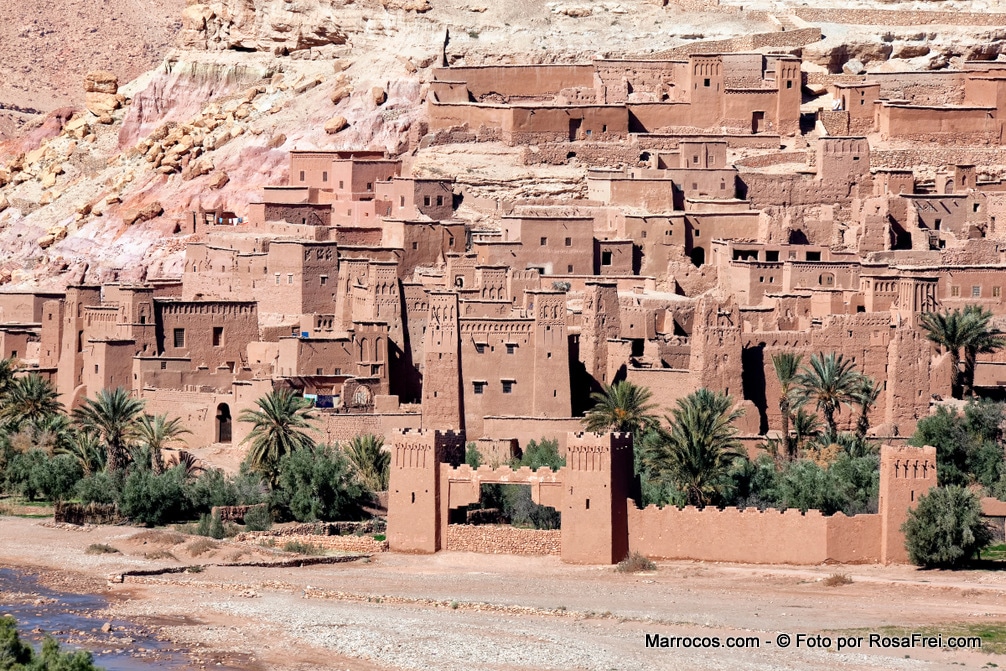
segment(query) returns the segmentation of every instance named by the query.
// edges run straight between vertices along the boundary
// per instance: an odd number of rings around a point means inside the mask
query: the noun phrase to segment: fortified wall
[[[517,554],[559,554],[566,563],[613,564],[635,551],[652,558],[759,563],[815,564],[827,562],[852,563],[905,563],[908,559],[901,527],[920,495],[937,485],[935,447],[881,446],[879,513],[849,516],[839,513],[827,517],[819,511],[657,507],[638,508],[632,497],[635,488],[631,434],[569,433],[566,438],[566,465],[558,471],[459,466],[458,447],[464,444],[462,433],[400,431],[394,438],[387,537],[392,551],[429,553],[446,550]],[[516,484],[530,486],[532,501],[561,511],[561,531],[522,530],[506,526],[451,524],[451,513],[479,501],[484,484]]]

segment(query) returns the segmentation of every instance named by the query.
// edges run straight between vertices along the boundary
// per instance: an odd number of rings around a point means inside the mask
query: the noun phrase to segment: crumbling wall
[[[561,551],[561,530],[522,529],[507,525],[472,525],[452,524],[447,527],[447,550],[453,551],[521,555],[559,555]]]

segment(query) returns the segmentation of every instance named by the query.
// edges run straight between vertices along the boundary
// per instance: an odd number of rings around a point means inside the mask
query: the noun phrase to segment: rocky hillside
[[[778,29],[769,14],[696,4],[692,11],[641,0],[570,2],[455,0],[187,0],[132,0],[90,17],[82,0],[69,0],[60,7],[101,28],[97,34],[82,24],[80,45],[66,39],[41,42],[33,61],[0,59],[0,67],[20,68],[13,74],[0,70],[0,81],[26,96],[18,99],[44,110],[0,148],[0,285],[62,287],[68,282],[126,280],[179,275],[192,210],[222,207],[243,216],[263,185],[285,180],[287,153],[293,149],[381,148],[395,154],[410,151],[410,132],[420,121],[430,68],[441,63],[571,62],[601,55],[612,57],[645,55],[692,42]],[[519,152],[496,146],[423,149],[410,159],[419,174],[455,174],[471,193],[492,198],[555,196],[572,198],[583,193],[583,170],[572,166],[532,169],[522,165]],[[2,4],[22,6],[12,25],[25,26],[35,11],[39,17],[25,37],[0,35],[0,40],[47,40],[52,19],[20,2]],[[60,71],[60,54],[85,53],[90,34],[109,41],[100,58],[64,57],[73,66]],[[172,34],[176,47],[163,58],[159,46]],[[809,50],[820,63],[830,56]],[[485,213],[466,211],[476,221]]]

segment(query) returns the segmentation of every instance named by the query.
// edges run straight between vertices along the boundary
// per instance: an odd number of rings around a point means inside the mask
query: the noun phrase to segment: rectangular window
[[[506,344],[506,354],[511,355],[515,353],[516,345],[514,344]]]
[[[479,343],[475,344],[476,352],[479,354],[483,354],[485,351],[485,344]]]
[[[345,181],[341,180],[339,182],[339,188],[340,190],[344,189],[344,182]]]
[[[793,82],[791,80],[787,80],[786,84],[786,88],[791,90]]]
[[[502,381],[502,391],[504,394],[508,394],[512,393],[513,381],[506,380],[508,381]]]
[[[372,187],[373,187],[372,183],[368,182],[366,185],[366,190],[368,191],[372,191]]]
[[[293,283],[293,274],[287,274],[288,285],[292,285]]]
[[[540,240],[540,246],[546,246],[547,244],[547,237],[541,237]]]
[[[277,273],[275,275],[275,284],[278,285],[280,284],[280,275],[281,274]]]
[[[412,249],[414,250],[418,250],[418,242],[414,241],[413,243],[412,241]]]
[[[436,202],[437,206],[442,206],[443,204],[443,196],[439,194],[436,198]]]
[[[574,266],[572,265],[568,265],[567,268],[567,272],[571,274],[572,273],[574,272]]]
[[[327,171],[323,171],[322,176],[322,181],[324,182],[328,182],[328,173]]]
[[[325,286],[327,285],[328,277],[327,275],[323,275],[319,277],[320,283],[321,286]]]
[[[568,247],[572,246],[572,240],[569,236],[564,239],[564,245]]]
[[[971,293],[972,297],[980,297],[981,295],[981,287],[979,286],[972,286],[972,291]]]
[[[404,208],[405,204],[405,198],[404,196],[400,196],[400,208]]]
[[[612,265],[612,251],[602,251],[601,260],[601,266],[608,266]]]
[[[304,182],[306,176],[304,171],[303,170],[299,172],[299,178],[300,182]]]
[[[992,288],[992,296],[995,297],[1000,297],[1001,295],[1001,287],[997,286]]]
[[[479,395],[484,393],[485,382],[481,381],[473,381],[473,393]]]
[[[428,196],[424,196],[424,206],[429,207],[431,203],[430,197]]]
[[[710,87],[711,83],[711,82],[710,78],[705,78],[704,81],[704,87]]]
[[[952,286],[951,289],[951,296],[954,297],[959,297],[960,293],[960,287],[956,286]]]
[[[453,247],[455,243],[455,240],[453,236],[450,236],[448,241],[450,247]]]
[[[173,339],[174,347],[180,348],[185,346],[185,332],[184,328],[175,328],[173,331]]]
[[[323,369],[324,368],[316,368],[316,375],[320,376],[324,374]]]
[[[213,327],[212,332],[212,341],[214,347],[218,347],[222,346],[223,338],[223,327]]]
[[[161,361],[160,364],[160,369],[162,370],[166,370],[166,361]]]

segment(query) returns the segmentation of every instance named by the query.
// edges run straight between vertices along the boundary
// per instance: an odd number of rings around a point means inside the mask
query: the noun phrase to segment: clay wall
[[[291,152],[289,159],[289,186],[331,189],[330,175],[334,154],[330,152]]]
[[[996,110],[991,107],[918,107],[886,104],[881,106],[878,115],[878,129],[884,139],[897,139],[949,143],[999,142],[1001,125],[995,118]]]
[[[629,367],[626,372],[626,380],[638,386],[644,386],[652,392],[654,399],[658,399],[662,412],[670,412],[678,400],[697,390],[699,386],[696,380],[696,376],[687,368],[679,370],[664,368],[641,368]],[[741,381],[737,379],[738,386]]]
[[[319,413],[315,424],[319,430],[318,439],[330,444],[344,443],[356,436],[370,434],[384,437],[388,444],[397,432],[405,430],[420,431],[422,422],[422,415],[417,412],[373,413],[325,413]]]
[[[483,127],[494,129],[501,129],[510,118],[510,112],[509,108],[499,105],[471,104],[467,103],[439,103],[431,100],[427,106],[430,119],[429,128],[431,132],[441,130],[452,129],[456,127],[464,127],[477,130]]]
[[[63,294],[51,293],[28,293],[0,292],[0,324],[36,324],[42,322],[42,312],[45,301],[62,298]]]
[[[450,218],[453,213],[453,196],[451,183],[445,180],[407,178],[396,178],[388,182],[377,182],[375,200],[387,203],[391,211],[382,212],[382,216],[392,216],[397,219],[415,219],[422,214],[438,222]]]
[[[625,106],[591,106],[584,105],[565,107],[510,107],[504,118],[502,132],[504,141],[511,145],[524,144],[535,144],[544,141],[582,140],[613,141],[624,138],[629,130],[629,116]]]
[[[336,201],[351,200],[355,201],[373,199],[375,195],[375,185],[379,182],[386,182],[400,174],[402,161],[393,159],[342,159],[333,161],[331,165],[332,177],[331,188]]]
[[[594,65],[517,65],[515,66],[482,66],[435,68],[433,72],[433,80],[456,82],[465,82],[469,93],[477,100],[488,94],[496,94],[503,97],[534,98],[554,97],[561,89],[582,87],[591,88],[594,84]]]
[[[222,366],[234,371],[247,361],[247,344],[259,339],[257,306],[255,302],[219,301],[157,301],[155,305],[158,328],[158,351],[168,357],[185,357],[191,359],[194,366],[205,366],[212,370]]]
[[[850,25],[885,26],[943,25],[950,26],[999,26],[1006,25],[1006,14],[945,11],[903,10],[880,10],[845,7],[840,9],[807,7],[796,7],[793,13],[801,19],[811,22],[820,22]]]
[[[268,314],[295,315],[332,312],[336,290],[335,282],[339,262],[335,243],[325,242],[275,241],[269,248],[267,260],[268,273],[261,291],[255,292],[261,311]]]

